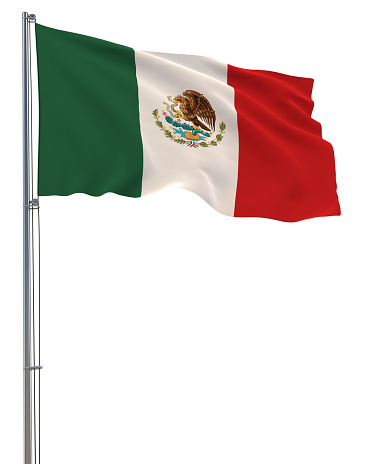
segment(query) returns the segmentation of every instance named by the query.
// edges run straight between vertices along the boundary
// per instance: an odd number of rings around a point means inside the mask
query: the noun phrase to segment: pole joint
[[[28,205],[24,205],[25,208],[29,208],[31,210],[35,209],[39,209],[40,208],[39,201],[38,199],[34,199],[30,200],[30,201]]]

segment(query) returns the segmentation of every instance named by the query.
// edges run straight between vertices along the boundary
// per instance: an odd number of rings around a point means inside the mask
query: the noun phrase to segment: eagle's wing
[[[215,128],[215,112],[207,98],[202,94],[198,92],[191,90],[187,90],[182,94],[187,97],[189,102],[190,107],[190,111],[192,112],[207,124],[214,132]]]

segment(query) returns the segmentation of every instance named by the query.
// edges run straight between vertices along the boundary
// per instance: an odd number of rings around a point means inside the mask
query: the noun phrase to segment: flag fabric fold
[[[180,187],[194,192],[221,213],[232,216],[249,217],[263,217],[291,222],[313,217],[339,215],[340,209],[336,189],[334,154],[331,144],[322,138],[321,125],[311,118],[313,103],[311,97],[313,80],[274,72],[242,69],[202,56],[136,51],[128,47],[81,35],[57,30],[36,24],[36,38],[39,90],[39,138],[38,183],[39,195],[66,195],[81,193],[97,196],[109,192],[132,197],[139,197],[171,187]]]

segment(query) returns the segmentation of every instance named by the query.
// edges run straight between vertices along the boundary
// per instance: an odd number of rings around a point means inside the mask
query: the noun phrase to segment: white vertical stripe
[[[171,186],[187,189],[200,196],[219,212],[233,216],[234,212],[238,165],[238,139],[237,116],[234,104],[234,89],[227,85],[227,65],[207,57],[136,51],[135,55],[139,97],[140,124],[143,143],[144,166],[143,170],[142,195],[153,193]],[[217,146],[196,148],[176,143],[165,135],[155,123],[152,113],[154,109],[159,109],[160,120],[167,129],[172,131],[162,112],[167,110],[165,102],[171,105],[167,98],[181,94],[186,90],[193,90],[201,93],[208,99],[216,114],[216,124],[215,131],[207,141],[214,139],[219,130],[219,123],[224,122],[226,127],[223,139]]]

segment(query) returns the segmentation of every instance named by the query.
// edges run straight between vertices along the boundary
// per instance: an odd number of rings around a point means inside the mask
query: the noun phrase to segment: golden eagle
[[[215,131],[215,112],[206,97],[201,93],[191,90],[185,90],[182,95],[177,95],[173,101],[179,103],[179,108],[186,121],[191,121],[195,125],[207,131]],[[204,121],[209,127],[206,126],[200,119]]]

